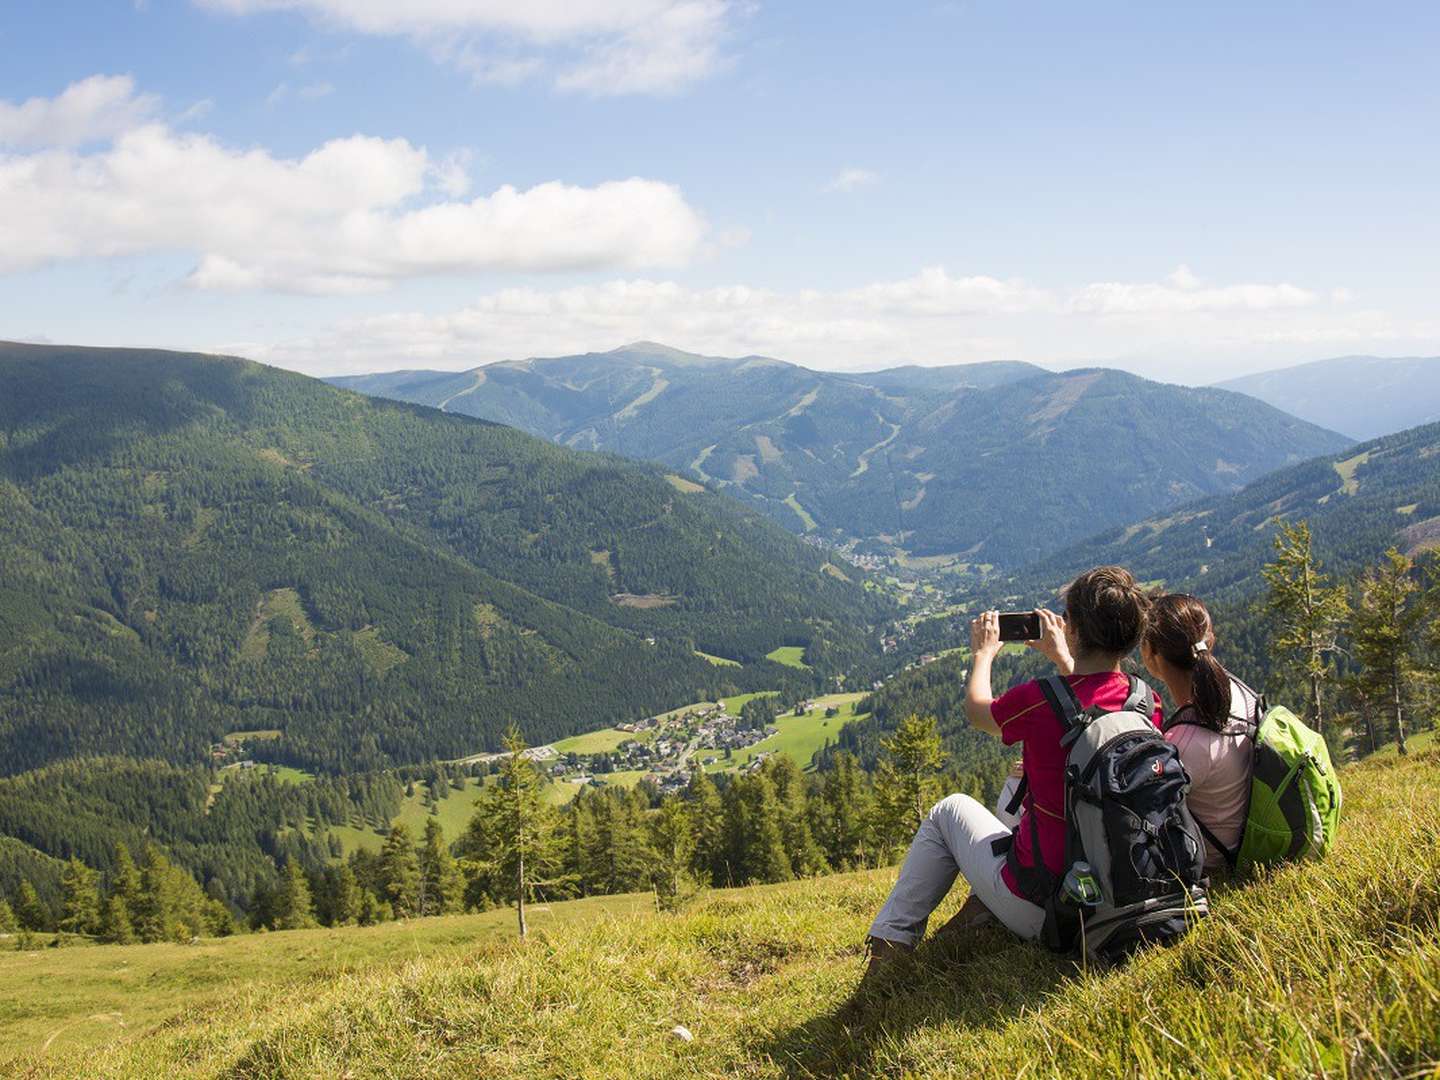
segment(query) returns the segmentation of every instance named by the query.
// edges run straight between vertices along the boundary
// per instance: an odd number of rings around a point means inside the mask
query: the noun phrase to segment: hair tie
[[[1204,653],[1209,651],[1208,645],[1204,640],[1200,640],[1192,645],[1192,658],[1197,659]]]

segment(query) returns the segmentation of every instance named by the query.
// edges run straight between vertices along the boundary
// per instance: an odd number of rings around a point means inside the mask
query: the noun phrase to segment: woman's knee
[[[932,806],[927,816],[933,820],[938,819],[958,820],[964,817],[970,812],[972,807],[980,808],[980,804],[971,796],[958,793],[947,796]]]

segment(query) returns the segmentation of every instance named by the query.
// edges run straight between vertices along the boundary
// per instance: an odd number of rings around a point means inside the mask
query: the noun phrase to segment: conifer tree
[[[695,847],[692,866],[697,878],[718,887],[730,884],[726,874],[726,851],[724,817],[721,797],[713,780],[698,767],[693,770],[685,794],[686,804],[691,816]]]
[[[463,889],[463,883],[447,844],[444,840],[442,827],[432,818],[426,821],[425,833],[418,855],[420,878],[419,907],[421,915],[437,915],[450,913],[458,910]]]
[[[330,901],[330,913],[331,925],[340,926],[349,925],[359,917],[360,895],[354,871],[349,864],[341,864],[334,872]]]
[[[370,889],[361,889],[356,910],[356,922],[362,926],[371,926],[382,922],[387,908]]]
[[[527,747],[517,728],[512,725],[505,736],[506,757],[501,758],[495,784],[488,786],[462,843],[462,852],[471,856],[493,883],[497,896],[515,903],[519,935],[523,939],[529,934],[524,907],[533,894],[574,881],[572,876],[565,874],[563,840],[557,828],[554,811],[542,800],[539,777],[532,762],[522,754]]]
[[[39,896],[30,881],[22,878],[16,894],[14,906],[14,916],[21,931],[40,932],[49,930],[51,926],[51,913]]]
[[[110,873],[110,894],[119,896],[133,913],[140,891],[140,875],[128,847],[122,842],[117,842],[115,846],[112,869]]]
[[[594,886],[602,893],[613,894],[637,890],[648,882],[651,860],[646,834],[642,826],[642,812],[628,792],[608,787],[591,801],[593,828],[586,854],[585,871]]]
[[[762,770],[734,779],[727,787],[723,796],[728,877],[738,884],[754,882],[775,882],[789,880],[793,875],[780,822],[780,810],[774,786]]]
[[[598,890],[590,876],[590,854],[595,825],[592,803],[596,797],[594,790],[588,784],[581,786],[567,808],[563,820],[562,827],[566,866],[574,874],[577,895],[582,897],[591,895]]]
[[[866,865],[874,846],[873,831],[874,801],[863,773],[853,755],[846,752],[839,752],[834,755],[832,769],[825,777],[820,799],[822,825],[819,838],[826,851],[830,864],[838,870]]]
[[[118,892],[112,892],[104,900],[101,907],[100,930],[99,936],[106,942],[116,944],[131,944],[136,940],[132,920],[125,896]]]
[[[18,925],[13,910],[8,902],[4,897],[0,897],[0,934],[10,934],[16,932]]]
[[[781,818],[780,822],[784,845],[793,875],[797,877],[813,876],[826,870],[825,856],[811,829],[808,808],[805,779],[798,766],[788,755],[780,754],[766,761],[764,771],[774,785]]]
[[[98,874],[77,858],[71,857],[62,878],[62,886],[64,898],[64,914],[59,925],[60,930],[70,933],[84,935],[95,934],[98,929],[100,913],[100,899],[98,889]]]
[[[663,911],[673,911],[683,903],[691,891],[690,867],[694,856],[695,841],[690,814],[685,804],[678,798],[672,796],[663,800],[660,807],[648,820],[647,825],[650,836],[650,846],[655,856],[654,868],[652,880],[659,908]]]
[[[298,861],[292,858],[287,863],[276,897],[273,928],[279,930],[292,930],[317,926],[311,892],[307,878]]]
[[[1324,685],[1334,677],[1334,658],[1339,651],[1339,635],[1351,613],[1345,586],[1331,584],[1313,554],[1311,533],[1307,522],[1281,523],[1274,541],[1276,558],[1261,570],[1269,589],[1268,608],[1278,627],[1272,646],[1287,659],[1289,667],[1308,685],[1307,720],[1322,733],[1325,719]]]
[[[1379,565],[1368,570],[1360,579],[1352,634],[1355,657],[1360,667],[1359,678],[1365,687],[1367,699],[1389,712],[1399,754],[1406,755],[1405,706],[1409,681],[1416,676],[1415,656],[1417,629],[1421,611],[1414,598],[1419,586],[1411,574],[1412,560],[1392,547],[1386,553]]]
[[[939,795],[936,773],[944,757],[935,717],[912,714],[901,721],[893,735],[880,743],[891,759],[876,771],[876,788],[884,832],[890,843],[903,843],[916,832],[927,811]]]
[[[408,829],[402,824],[394,824],[381,850],[381,879],[395,919],[411,917],[419,913],[420,872],[418,857]]]

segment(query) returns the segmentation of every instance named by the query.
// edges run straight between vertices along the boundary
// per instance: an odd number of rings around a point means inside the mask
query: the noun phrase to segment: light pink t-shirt
[[[1253,708],[1253,700],[1237,685],[1232,691],[1232,718],[1221,733],[1193,723],[1179,723],[1194,713],[1186,706],[1167,718],[1165,738],[1175,746],[1192,783],[1186,800],[1193,815],[1207,827],[1221,843],[1233,851],[1240,843],[1248,807],[1253,747],[1248,737],[1247,710]],[[1207,841],[1206,871],[1210,872],[1226,867],[1224,855]]]

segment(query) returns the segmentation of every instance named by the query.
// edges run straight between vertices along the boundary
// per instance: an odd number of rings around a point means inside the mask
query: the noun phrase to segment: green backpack
[[[1254,746],[1251,770],[1251,786],[1245,824],[1239,846],[1233,850],[1220,843],[1203,823],[1197,821],[1208,842],[1219,848],[1231,869],[1246,872],[1258,865],[1270,865],[1289,860],[1322,857],[1332,844],[1338,823],[1342,800],[1341,788],[1324,739],[1283,706],[1269,708],[1264,699],[1238,680],[1233,680],[1232,695],[1237,695],[1237,707],[1231,712],[1248,717]]]

